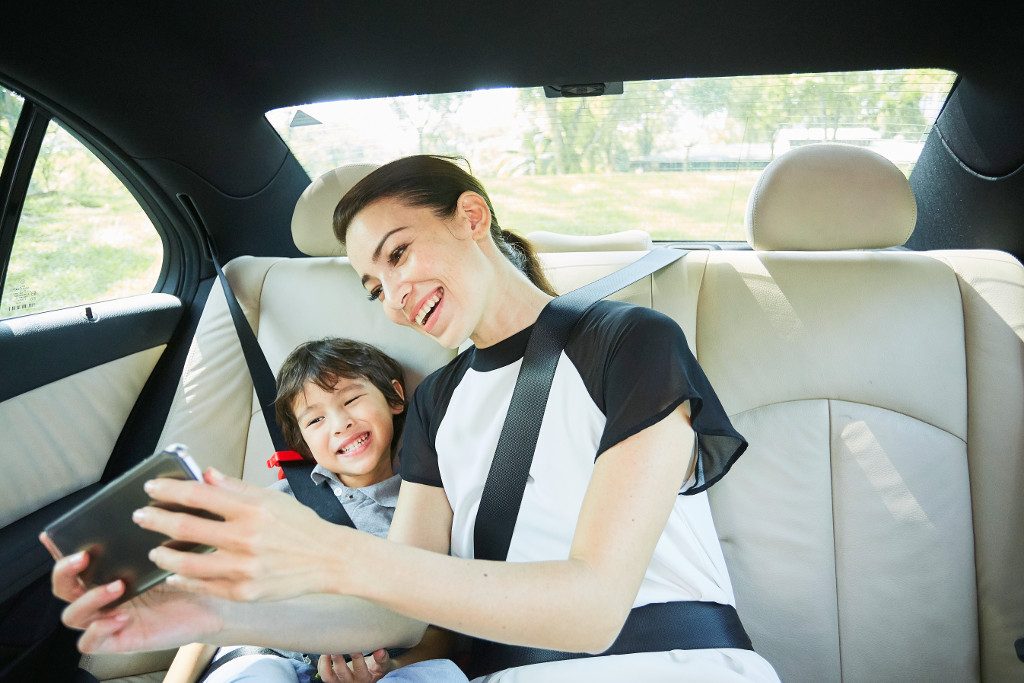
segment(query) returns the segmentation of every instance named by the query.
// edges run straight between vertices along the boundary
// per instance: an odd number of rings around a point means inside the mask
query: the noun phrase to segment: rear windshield
[[[430,153],[463,156],[488,190],[503,227],[525,233],[540,229],[569,234],[600,234],[638,228],[650,232],[654,240],[743,241],[746,199],[759,173],[773,158],[797,146],[828,140],[867,147],[890,159],[909,176],[956,77],[952,72],[937,70],[895,70],[625,82],[619,94],[567,98],[555,88],[493,89],[456,93],[327,102],[277,109],[265,115],[312,178],[343,164],[358,162],[382,163],[409,154]]]

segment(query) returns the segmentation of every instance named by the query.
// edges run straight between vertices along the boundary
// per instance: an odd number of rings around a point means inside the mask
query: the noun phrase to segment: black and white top
[[[702,600],[734,605],[733,593],[704,490],[720,478],[745,449],[746,443],[734,429],[703,372],[689,350],[682,331],[672,319],[653,310],[615,302],[601,302],[589,310],[572,333],[558,363],[508,556],[510,563],[567,559],[582,502],[597,458],[608,449],[660,420],[689,399],[693,427],[699,438],[695,477],[685,484],[677,502],[651,560],[634,606],[679,600]],[[411,399],[400,459],[402,480],[444,488],[454,513],[451,555],[473,558],[473,532],[479,502],[532,327],[486,349],[471,348],[423,381]],[[665,676],[678,676],[685,660],[687,674],[702,671],[694,664],[706,654],[716,660],[743,660],[742,671],[768,669],[758,680],[776,680],[768,664],[754,653],[736,650],[636,654],[610,658],[581,659],[530,666],[493,675],[489,680],[498,681],[589,680],[623,680],[624,669],[607,664],[613,659],[649,679],[664,667]],[[679,452],[680,458],[692,458],[691,452]]]

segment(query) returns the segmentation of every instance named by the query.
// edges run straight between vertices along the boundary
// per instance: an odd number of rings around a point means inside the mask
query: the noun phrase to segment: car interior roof
[[[1016,120],[1024,109],[1024,84],[1015,75],[1022,63],[1018,26],[1009,3],[979,2],[948,9],[924,2],[754,3],[731,0],[715,3],[648,2],[641,6],[604,0],[599,2],[435,3],[369,3],[297,2],[260,4],[192,2],[141,5],[117,0],[99,7],[78,3],[20,3],[5,10],[7,30],[0,47],[0,72],[10,86],[49,106],[60,117],[136,163],[163,186],[190,186],[208,208],[207,220],[226,253],[296,253],[289,241],[252,225],[257,219],[280,221],[309,179],[262,115],[273,108],[329,99],[456,91],[484,87],[579,83],[673,77],[740,75],[906,67],[951,69],[974,88],[976,109],[987,107],[995,124]],[[1024,133],[997,126],[1001,152],[1009,165],[1024,162]],[[221,227],[231,216],[232,231]]]

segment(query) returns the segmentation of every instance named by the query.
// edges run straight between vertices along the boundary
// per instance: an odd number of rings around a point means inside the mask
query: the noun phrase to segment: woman
[[[300,505],[211,472],[207,484],[155,481],[148,489],[154,498],[205,508],[226,518],[222,523],[146,507],[135,519],[142,526],[219,548],[208,556],[158,548],[151,557],[173,573],[168,589],[148,593],[105,616],[96,611],[120,592],[118,584],[84,593],[72,579],[83,563],[59,565],[54,574],[55,593],[74,602],[65,612],[67,625],[86,628],[82,649],[153,649],[191,640],[246,642],[336,652],[415,643],[427,622],[497,643],[576,653],[602,653],[616,641],[634,606],[733,602],[732,591],[703,490],[720,478],[747,445],[732,427],[674,321],[649,309],[602,301],[574,329],[559,364],[507,562],[472,560],[475,513],[530,328],[553,295],[526,244],[500,228],[484,188],[453,161],[421,155],[399,160],[372,172],[342,199],[335,214],[335,229],[372,300],[381,301],[390,319],[454,349],[469,338],[475,346],[424,381],[412,398],[401,459],[403,483],[388,542],[325,524]],[[541,663],[497,672],[494,681],[673,679],[688,675],[698,680],[777,680],[769,664],[748,649],[676,649],[672,644],[657,651]],[[193,620],[188,628],[166,623],[169,614]]]

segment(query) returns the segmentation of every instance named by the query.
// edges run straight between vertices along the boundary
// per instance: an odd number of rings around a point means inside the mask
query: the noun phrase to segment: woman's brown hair
[[[434,155],[415,155],[393,161],[373,171],[351,188],[340,201],[335,210],[333,224],[336,238],[345,245],[348,227],[357,214],[372,203],[385,198],[396,199],[410,207],[430,207],[439,218],[450,219],[456,215],[458,198],[466,191],[476,192],[484,199],[491,214],[491,237],[498,248],[534,285],[549,295],[558,295],[544,274],[534,250],[526,239],[500,227],[493,205],[481,183],[458,164],[459,158]]]

